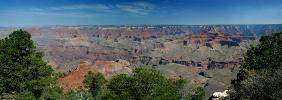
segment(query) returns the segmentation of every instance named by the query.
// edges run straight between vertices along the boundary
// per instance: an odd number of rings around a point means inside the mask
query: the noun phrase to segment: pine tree
[[[33,41],[31,39],[31,35],[26,31],[24,31],[20,29],[11,33],[9,36],[4,39],[0,39],[0,91],[0,95],[3,93],[18,93],[28,91],[32,92],[35,97],[40,97],[44,89],[49,86],[50,78],[51,73],[52,75],[53,69],[45,63],[42,59],[42,54],[36,51],[36,48]]]

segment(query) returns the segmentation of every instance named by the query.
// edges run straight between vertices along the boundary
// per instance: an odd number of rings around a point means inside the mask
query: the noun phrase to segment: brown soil
[[[82,63],[78,65],[77,69],[71,72],[64,77],[58,80],[58,86],[64,89],[65,90],[77,89],[80,88],[83,84],[84,77],[87,73],[90,68],[84,63]]]
[[[67,91],[70,90],[75,90],[83,87],[83,81],[85,76],[89,71],[96,72],[100,72],[104,75],[106,79],[110,79],[111,77],[112,76],[110,71],[112,70],[112,62],[110,61],[97,61],[93,64],[88,64],[85,62],[81,62],[77,67],[77,68],[72,71],[71,71],[64,76],[64,77],[59,79],[57,85]]]

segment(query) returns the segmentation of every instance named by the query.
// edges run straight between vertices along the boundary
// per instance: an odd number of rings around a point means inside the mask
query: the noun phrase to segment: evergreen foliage
[[[86,85],[90,90],[94,98],[99,99],[103,98],[103,99],[128,100],[148,100],[153,99],[164,100],[162,99],[169,100],[177,100],[183,98],[180,96],[182,96],[179,91],[183,88],[185,81],[183,80],[171,80],[164,77],[159,71],[151,69],[139,68],[137,68],[134,70],[132,75],[120,74],[117,75],[113,77],[107,84],[103,77],[100,73],[96,74],[90,73],[86,76],[85,81]],[[105,92],[106,93],[102,93],[99,98],[97,98],[97,92],[101,93],[101,92]],[[92,88],[96,88],[97,89],[92,89]]]
[[[233,88],[231,92],[231,97],[229,98],[236,100],[242,99],[253,100],[281,100],[282,98],[282,85],[281,87],[282,81],[282,33],[274,33],[268,36],[262,36],[260,40],[260,44],[256,46],[252,46],[247,52],[243,63],[241,66],[239,73],[237,75],[237,79],[233,80],[232,81]]]
[[[31,35],[27,32],[20,29],[11,33],[9,36],[5,38],[0,40],[0,94],[3,98],[2,94],[9,94],[13,95],[14,94],[21,97],[34,98],[40,98],[44,93],[44,91],[46,91],[50,89],[50,84],[56,80],[51,77],[51,75],[53,71],[52,67],[46,64],[42,59],[42,54],[36,51],[36,47],[31,39]]]

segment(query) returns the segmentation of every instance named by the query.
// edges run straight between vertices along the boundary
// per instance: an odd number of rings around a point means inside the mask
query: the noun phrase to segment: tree
[[[282,99],[282,85],[281,87],[282,81],[282,33],[274,33],[269,36],[262,36],[259,42],[261,43],[256,46],[252,46],[247,52],[242,65],[241,65],[239,73],[237,75],[237,79],[233,80],[232,81],[233,89],[232,87],[231,95],[230,99],[242,99],[261,100],[265,100]]]
[[[122,74],[116,76],[109,82],[108,87],[110,91],[115,99],[130,99],[139,100],[158,99],[166,99],[175,100],[180,99],[180,95],[178,94],[178,90],[176,84],[174,84],[173,80],[166,79],[164,76],[162,76],[160,72],[152,69],[138,68],[136,68],[133,73],[133,75],[129,76]]]
[[[67,93],[64,95],[64,99],[61,100],[93,100],[93,98],[90,92],[84,90],[80,90],[78,91],[71,91]],[[60,100],[59,98],[58,100]]]
[[[30,92],[37,98],[39,98],[42,94],[45,89],[50,85],[50,78],[53,71],[53,69],[45,63],[42,59],[42,54],[36,51],[36,47],[31,39],[31,35],[27,32],[20,29],[11,33],[9,36],[4,39],[0,39],[0,81],[1,79],[0,86],[0,95],[4,93],[19,93],[27,91],[31,91],[23,94],[29,94]]]
[[[88,72],[88,73],[85,77],[84,83],[87,88],[89,88],[91,93],[93,97],[96,97],[99,92],[100,92],[103,87],[103,85],[107,82],[103,75],[101,73],[97,73],[95,74],[92,72]]]
[[[171,80],[166,78],[158,71],[153,69],[137,68],[135,68],[132,75],[123,74],[119,74],[113,77],[111,80],[107,81],[105,79],[101,73],[97,73],[95,74],[91,72],[88,73],[85,77],[85,78],[84,82],[86,86],[90,91],[91,92],[94,99],[117,100],[125,100],[123,99],[130,100],[143,100],[158,99],[163,100],[161,99],[177,100],[182,98],[182,94],[179,91],[183,88],[185,81],[181,79],[182,80]]]
[[[194,95],[192,96],[192,100],[202,100],[205,95],[205,91],[204,88],[200,87],[198,87],[194,89]]]

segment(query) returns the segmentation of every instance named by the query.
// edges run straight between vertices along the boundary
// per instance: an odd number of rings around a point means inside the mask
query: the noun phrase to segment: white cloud
[[[154,7],[154,5],[150,3],[146,2],[133,2],[132,5],[139,6],[139,7],[143,7],[145,9],[153,9]]]
[[[105,15],[112,14],[130,14],[134,15],[143,16],[148,15],[154,9],[154,5],[150,3],[146,2],[131,2],[127,3],[109,4],[85,4],[69,5],[63,6],[45,7],[33,8],[21,9],[17,10],[7,11],[9,13],[4,13],[6,15],[25,16],[46,16],[73,17],[92,17],[105,14]],[[2,14],[0,15],[3,15],[3,12]]]
[[[154,9],[154,5],[150,3],[146,2],[129,2],[131,3],[115,4],[111,5],[101,4],[89,4],[75,5],[61,6],[57,7],[53,7],[45,8],[47,10],[59,11],[74,10],[89,10],[103,12],[120,12],[120,11],[132,14],[143,15],[147,15],[150,11]]]
[[[146,15],[154,9],[154,5],[150,3],[146,2],[131,2],[133,3],[121,4],[117,4],[116,7],[122,11],[123,11],[134,14],[141,15]]]
[[[120,10],[131,13],[136,14],[143,15],[147,15],[148,13],[148,11],[142,8],[140,8],[128,5],[116,5]]]
[[[113,8],[112,7],[111,5],[97,4],[84,4],[82,5],[71,5],[65,6],[53,7],[45,8],[48,10],[89,10],[104,11],[109,11]]]
[[[43,9],[39,8],[30,8],[31,11],[43,11]]]
[[[94,17],[97,15],[93,13],[74,12],[56,12],[52,11],[40,10],[36,11],[38,10],[29,10],[27,11],[21,10],[19,11],[4,11],[6,12],[1,11],[4,13],[0,13],[0,15],[15,16],[46,16],[55,17],[53,16],[60,17],[86,17],[84,18],[89,17]]]

